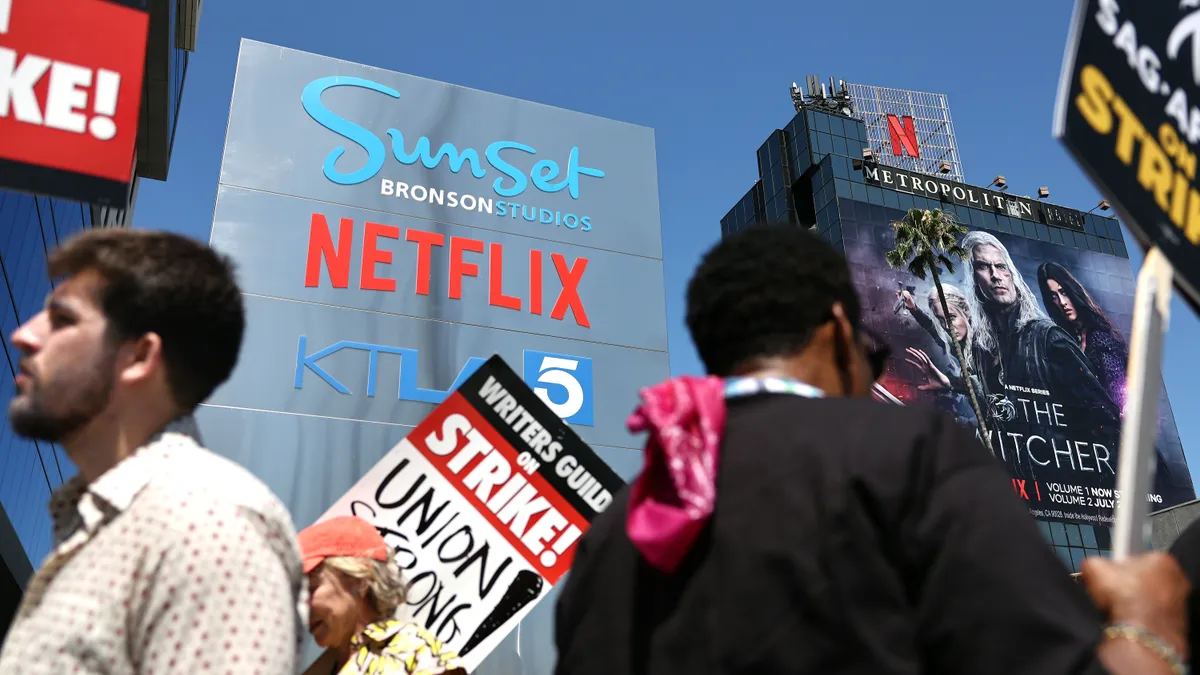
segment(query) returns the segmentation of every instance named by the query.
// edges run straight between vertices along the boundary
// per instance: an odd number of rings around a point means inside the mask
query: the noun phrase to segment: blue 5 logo
[[[592,360],[588,358],[525,350],[523,360],[524,380],[553,412],[569,423],[588,426],[592,426],[594,422],[593,397],[593,375]]]

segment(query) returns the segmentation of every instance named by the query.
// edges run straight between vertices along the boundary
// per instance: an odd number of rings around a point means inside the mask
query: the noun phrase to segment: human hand
[[[949,378],[936,367],[928,355],[921,349],[910,347],[905,350],[908,355],[905,361],[920,370],[927,382],[916,387],[920,391],[935,391],[948,390],[952,387]]]
[[[1177,561],[1169,555],[1161,553],[1148,553],[1117,562],[1100,558],[1088,558],[1082,567],[1080,578],[1095,605],[1111,623],[1127,623],[1143,627],[1174,648],[1183,659],[1188,657],[1186,606],[1191,585]]]

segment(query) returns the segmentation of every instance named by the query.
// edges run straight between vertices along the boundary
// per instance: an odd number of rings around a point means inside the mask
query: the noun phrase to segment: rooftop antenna
[[[830,113],[853,117],[853,108],[848,86],[845,81],[830,77],[828,83],[822,82],[819,75],[806,75],[806,86],[807,94],[801,91],[797,82],[793,82],[790,91],[794,107],[798,113],[805,107],[811,107]]]

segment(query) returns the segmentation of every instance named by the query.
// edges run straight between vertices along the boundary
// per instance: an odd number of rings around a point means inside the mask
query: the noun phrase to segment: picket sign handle
[[[1145,552],[1150,532],[1147,495],[1152,487],[1157,459],[1155,445],[1158,417],[1158,402],[1163,385],[1161,368],[1165,335],[1169,324],[1173,276],[1173,268],[1157,247],[1148,252],[1138,277],[1126,382],[1127,402],[1121,431],[1117,483],[1120,499],[1116,508],[1113,532],[1113,558],[1118,560]]]

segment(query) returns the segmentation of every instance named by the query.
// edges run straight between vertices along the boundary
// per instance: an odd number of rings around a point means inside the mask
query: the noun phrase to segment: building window
[[[850,180],[851,172],[849,168],[846,164],[845,158],[834,157],[832,164],[835,177],[847,180]]]
[[[810,112],[810,127],[818,131],[826,134],[830,133],[829,116],[823,113],[815,112]]]
[[[853,239],[857,238],[857,233],[858,227],[854,221],[850,219],[843,219],[840,223],[842,231],[842,239]]]
[[[830,242],[840,242],[842,239],[842,232],[840,223],[836,218],[831,224],[828,230],[828,234]]]
[[[833,144],[833,137],[828,134],[823,134],[818,134],[818,151],[820,155],[825,156],[833,153],[834,149]]]
[[[835,135],[844,137],[845,135],[842,118],[835,115],[828,116],[829,132]]]
[[[1068,569],[1072,572],[1078,572],[1087,557],[1111,557],[1111,552],[1108,547],[1109,536],[1106,529],[1101,537],[1095,526],[1052,522],[1038,521],[1039,529]]]
[[[1105,223],[1108,232],[1109,238],[1115,241],[1123,241],[1123,238],[1119,222],[1113,218],[1107,218]]]

